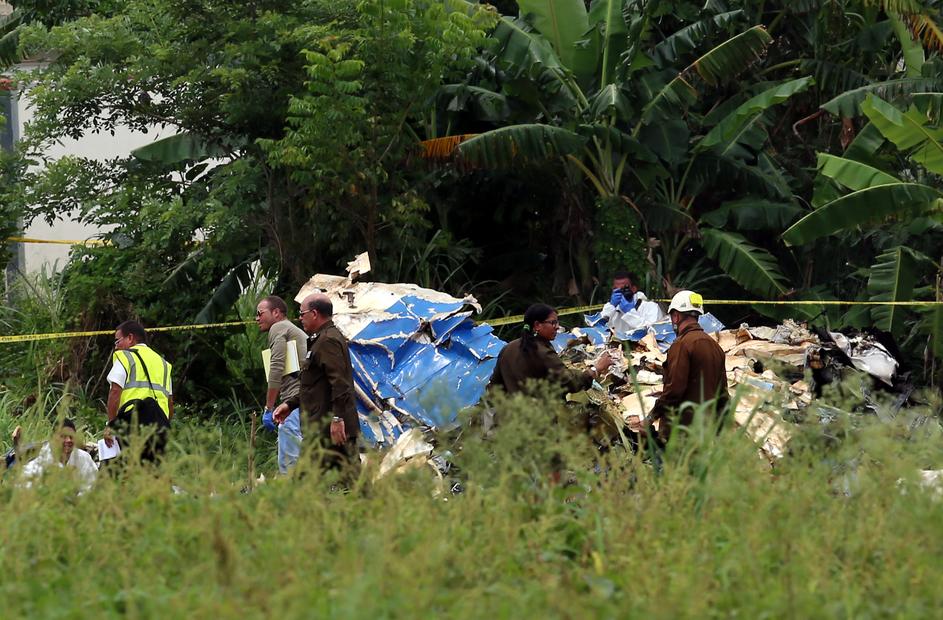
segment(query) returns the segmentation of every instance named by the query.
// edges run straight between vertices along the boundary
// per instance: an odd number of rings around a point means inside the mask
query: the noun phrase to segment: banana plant
[[[644,167],[655,162],[655,154],[640,141],[646,129],[655,138],[666,129],[659,116],[669,105],[678,104],[672,112],[676,115],[697,98],[699,91],[695,84],[715,85],[747,68],[771,40],[762,27],[752,27],[714,47],[658,85],[649,103],[635,102],[629,77],[641,64],[639,51],[657,1],[649,2],[639,12],[630,10],[637,4],[629,0],[596,0],[591,5],[587,17],[585,49],[599,48],[602,52],[592,77],[585,72],[586,63],[578,59],[569,67],[559,55],[577,44],[573,29],[563,32],[555,28],[547,10],[533,23],[547,39],[555,55],[549,56],[544,46],[534,44],[535,34],[519,29],[503,41],[498,53],[499,59],[522,58],[521,49],[542,49],[540,68],[553,72],[574,102],[567,115],[546,124],[519,124],[483,133],[461,144],[457,150],[465,160],[483,167],[506,168],[523,161],[555,157],[574,167],[587,179],[601,199],[621,196],[626,172],[637,165]],[[712,30],[706,26],[688,30],[663,50],[677,50],[683,41],[692,48]],[[556,3],[521,3],[535,11]],[[663,153],[673,136],[663,136]],[[621,59],[617,67],[611,65],[614,55]],[[662,51],[662,56],[673,58],[670,52]]]
[[[845,157],[820,154],[818,158],[818,176],[826,189],[813,202],[814,209],[783,233],[783,240],[790,245],[806,244],[826,236],[868,228],[886,228],[894,219],[905,223],[921,216],[940,221],[943,210],[943,192],[934,184],[899,178],[871,165]],[[861,104],[861,109],[882,139],[893,144],[913,162],[934,174],[943,174],[943,131],[939,126],[939,116],[936,112],[943,104],[939,94],[919,95],[906,112],[873,95],[869,95]],[[885,249],[870,267],[867,288],[868,298],[873,301],[912,301],[917,296],[918,286],[934,269],[935,261],[908,245],[899,244]],[[874,326],[899,336],[904,333],[914,311],[904,306],[881,305],[869,309]],[[943,340],[937,321],[940,310],[937,306],[917,324],[917,330],[929,333],[933,343]],[[870,139],[872,146],[864,152],[877,151],[876,140]]]

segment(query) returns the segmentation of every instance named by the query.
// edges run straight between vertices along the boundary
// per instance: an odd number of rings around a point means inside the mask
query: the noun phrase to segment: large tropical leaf
[[[899,179],[882,171],[860,162],[819,152],[817,165],[819,174],[832,179],[845,188],[855,191],[878,185],[883,185],[899,183]]]
[[[610,84],[615,76],[615,68],[628,45],[628,28],[623,17],[623,8],[626,0],[593,0],[590,6],[588,17],[589,30],[588,39],[601,54],[601,70],[599,84],[604,85]]]
[[[844,154],[845,158],[855,160],[873,165],[877,161],[876,154],[886,141],[882,134],[874,124],[869,122],[858,133],[846,149]]]
[[[542,124],[525,124],[506,127],[486,132],[462,143],[457,150],[464,159],[475,164],[491,168],[505,168],[524,161],[536,161],[578,153],[586,143],[587,138],[567,129]]]
[[[554,69],[561,68],[561,62],[551,43],[529,23],[523,19],[501,16],[497,23],[491,37],[497,44],[493,51],[500,67],[506,71],[509,77],[531,76],[539,72],[538,66]],[[447,11],[455,11],[470,15],[481,9],[479,3],[466,0],[445,0],[444,5]]]
[[[618,84],[607,84],[596,93],[590,101],[589,113],[592,118],[599,119],[612,115],[618,120],[627,120],[631,114],[631,106],[628,99]]]
[[[211,323],[224,317],[232,310],[234,305],[239,298],[243,290],[252,280],[252,264],[259,256],[254,255],[238,265],[227,273],[211,296],[207,303],[200,311],[195,318],[195,324],[202,324]]]
[[[615,127],[598,123],[581,125],[576,129],[579,134],[609,145],[614,154],[625,154],[638,161],[649,163],[658,163],[658,157],[650,148],[637,139]]]
[[[729,274],[745,289],[762,296],[771,297],[781,296],[786,293],[788,286],[786,279],[780,271],[775,258],[768,251],[750,244],[742,235],[711,228],[706,228],[701,231],[703,236],[702,241],[705,250],[710,257],[719,263],[722,269]]]
[[[172,165],[186,161],[197,161],[213,157],[218,157],[224,155],[225,151],[195,134],[188,132],[183,132],[151,143],[133,150],[131,154],[136,158],[143,161],[156,162],[168,165]]]
[[[940,85],[940,79],[920,77],[922,78],[901,78],[865,85],[845,92],[821,105],[821,108],[836,116],[844,118],[853,118],[861,112],[860,104],[871,94],[887,99],[892,99],[899,96],[919,92],[936,90]]]
[[[695,77],[712,86],[733,78],[754,63],[773,40],[764,27],[757,25],[723,42],[700,57],[683,70],[662,89],[649,103],[643,112],[642,123],[650,123],[659,112],[663,115],[679,105],[686,105],[697,98],[697,91],[692,82]]]
[[[924,213],[932,209],[939,209],[939,202],[943,195],[937,190],[926,185],[899,182],[894,184],[877,185],[853,192],[821,206],[810,213],[783,233],[782,238],[789,245],[799,245],[844,230],[851,230],[861,226],[873,224],[891,216]]]
[[[862,73],[858,68],[824,59],[805,59],[800,62],[799,71],[804,74],[811,74],[815,81],[817,91],[823,96],[835,97],[853,89],[868,85],[871,81],[866,74]]]
[[[908,20],[912,31],[916,38],[922,41],[924,47],[929,50],[943,51],[943,30],[938,21],[940,15],[935,16],[928,14],[918,14],[909,16]]]
[[[905,113],[878,97],[870,96],[861,104],[862,110],[885,137],[901,150],[908,153],[909,157],[932,172],[943,175],[943,129],[931,126],[926,116],[913,106]]]
[[[16,11],[6,16],[0,16],[0,70],[12,66],[21,60],[18,48],[19,40],[19,28],[23,21],[23,13],[20,11]]]
[[[744,15],[742,10],[738,9],[717,14],[691,24],[666,37],[655,46],[653,56],[660,66],[669,66],[695,49],[708,38],[722,31]]]
[[[751,130],[762,127],[764,113],[770,108],[787,100],[794,95],[808,89],[813,82],[811,77],[805,77],[786,82],[770,88],[755,96],[739,106],[712,128],[698,144],[697,149],[702,151],[713,147],[722,155],[728,155]],[[762,134],[765,138],[766,132],[762,129]]]
[[[506,119],[511,112],[505,95],[485,88],[463,84],[450,84],[442,86],[439,94],[447,99],[445,106],[448,111],[453,112],[469,110],[477,119],[492,122],[498,122]]]
[[[595,69],[596,52],[589,46],[577,46],[577,42],[583,38],[588,26],[587,12],[583,0],[517,0],[520,11],[551,44],[562,64],[579,76],[589,74]]]
[[[897,37],[902,49],[907,77],[913,78],[917,78],[921,77],[921,71],[925,61],[925,55],[923,47],[918,39],[914,35],[898,14],[890,10],[887,15]]]
[[[734,201],[723,203],[720,207],[702,216],[700,221],[713,227],[723,229],[727,227],[729,222],[731,227],[740,230],[783,230],[798,218],[803,212],[802,208],[795,203],[787,202],[775,202],[754,197],[750,197]]]
[[[641,142],[670,166],[677,166],[686,160],[689,152],[689,138],[690,134],[687,124],[678,118],[644,126],[638,135]]]
[[[868,283],[868,292],[872,301],[908,301],[912,299],[917,277],[917,259],[912,249],[903,246],[898,246],[878,256],[877,261],[871,268]],[[873,306],[871,312],[875,327],[899,336],[903,328],[906,308],[902,306]]]
[[[930,338],[930,351],[938,360],[943,360],[943,305],[936,305],[924,311],[924,318],[922,321],[923,331],[927,332]]]

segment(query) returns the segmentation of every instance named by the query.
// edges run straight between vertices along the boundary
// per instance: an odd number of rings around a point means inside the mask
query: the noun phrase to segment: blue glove
[[[267,409],[263,412],[262,419],[262,424],[265,429],[272,431],[276,431],[277,427],[274,421],[273,414],[273,410]]]
[[[612,293],[609,303],[613,306],[618,309],[624,301],[624,297],[621,289],[615,289]]]
[[[627,299],[623,296],[621,302],[617,307],[621,312],[626,313],[631,311],[635,309],[635,294],[631,298]]]

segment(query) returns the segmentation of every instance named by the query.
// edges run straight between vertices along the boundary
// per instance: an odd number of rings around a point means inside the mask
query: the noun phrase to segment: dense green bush
[[[747,437],[731,429],[715,439],[693,436],[668,452],[661,475],[640,459],[617,451],[602,459],[565,425],[568,414],[558,402],[511,398],[495,402],[502,422],[490,440],[470,426],[456,443],[440,445],[451,452],[465,491],[452,496],[430,467],[409,468],[372,483],[375,461],[348,495],[329,491],[331,481],[312,470],[303,480],[271,480],[245,495],[246,419],[237,415],[218,425],[178,424],[171,460],[157,476],[135,471],[123,482],[102,477],[91,492],[78,498],[67,476],[53,476],[33,490],[17,488],[9,475],[0,487],[5,577],[0,585],[0,605],[11,617],[146,616],[230,617],[338,615],[363,618],[423,615],[458,617],[582,617],[645,616],[848,617],[933,615],[938,599],[941,513],[938,493],[919,487],[918,469],[940,464],[937,445],[919,437],[905,443],[889,438],[888,426],[867,426],[827,454],[799,448],[772,470]],[[551,482],[550,459],[561,456],[568,471],[561,484]]]

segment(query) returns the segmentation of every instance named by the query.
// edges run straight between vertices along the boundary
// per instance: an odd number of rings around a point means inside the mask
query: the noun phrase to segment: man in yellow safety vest
[[[130,401],[154,398],[168,420],[172,420],[174,409],[171,376],[172,365],[146,344],[146,332],[142,325],[135,321],[125,321],[116,328],[113,364],[107,378],[111,385],[107,403],[107,411],[109,422],[114,420],[123,406]]]

